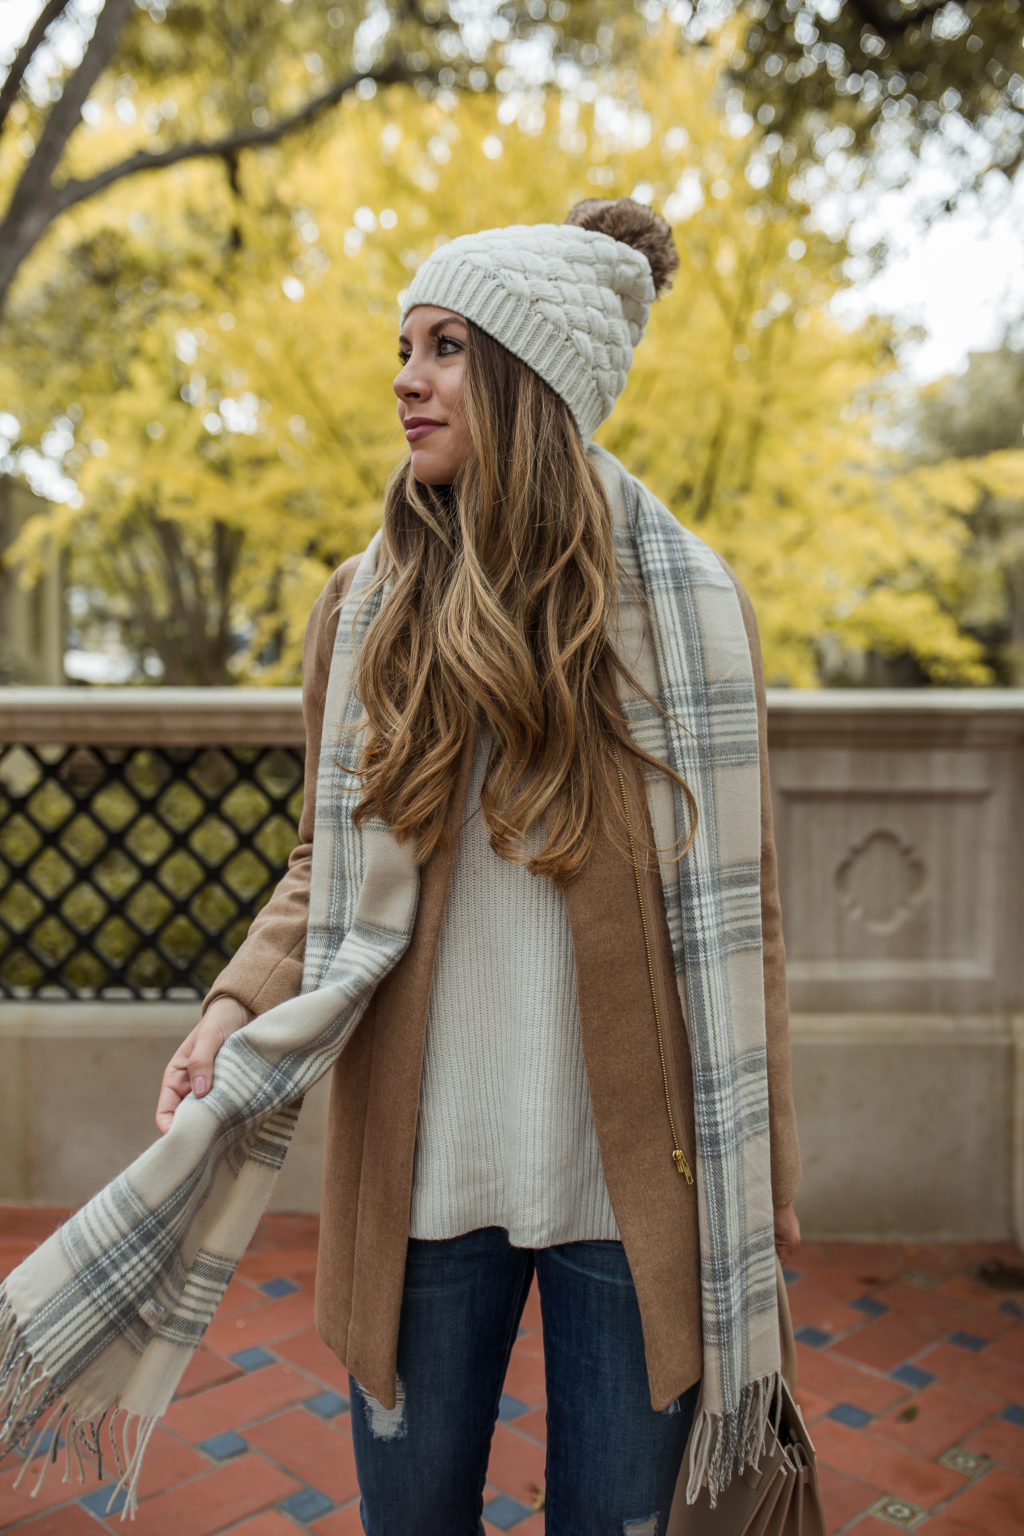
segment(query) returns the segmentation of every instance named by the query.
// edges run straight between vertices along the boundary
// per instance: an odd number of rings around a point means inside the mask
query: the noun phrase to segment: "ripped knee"
[[[646,1518],[624,1521],[623,1526],[624,1536],[658,1536],[661,1529],[660,1522],[660,1512],[656,1512]]]
[[[386,1408],[357,1382],[355,1384],[364,1409],[367,1425],[372,1436],[376,1439],[383,1441],[402,1439],[406,1435],[405,1406],[406,1400],[404,1383],[401,1378],[396,1376],[396,1399],[394,1408]]]

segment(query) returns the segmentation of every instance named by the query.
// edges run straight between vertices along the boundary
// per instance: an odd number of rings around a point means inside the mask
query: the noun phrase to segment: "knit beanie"
[[[446,308],[473,322],[535,371],[567,403],[585,442],[608,416],[625,385],[634,350],[646,328],[650,305],[679,264],[668,225],[648,207],[625,198],[614,200],[589,199],[575,206],[564,224],[515,225],[457,237],[438,248],[420,265],[403,297],[402,325],[417,304]]]

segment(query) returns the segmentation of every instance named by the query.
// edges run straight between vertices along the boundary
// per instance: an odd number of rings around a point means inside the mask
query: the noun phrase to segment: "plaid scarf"
[[[682,860],[662,862],[660,871],[675,971],[693,1062],[702,1316],[703,1376],[701,1399],[689,1443],[688,1502],[706,1485],[713,1503],[735,1473],[758,1459],[781,1379],[771,1182],[761,934],[759,745],[756,700],[748,640],[735,588],[717,556],[609,454],[593,447],[591,454],[613,511],[618,564],[623,574],[614,638],[619,654],[665,713],[635,696],[621,701],[636,743],[677,770],[694,794],[699,813],[693,845]],[[687,821],[681,795],[661,774],[646,784],[655,845],[671,851]]]
[[[382,820],[353,826],[361,710],[352,685],[354,659],[384,597],[374,586],[380,534],[366,550],[341,610],[331,669],[318,774],[308,934],[302,994],[258,1017],[224,1042],[208,1094],[182,1100],[168,1133],[55,1232],[0,1286],[0,1443],[29,1452],[49,1443],[37,1477],[63,1455],[67,1474],[112,1456],[133,1515],[144,1449],[254,1232],[286,1153],[303,1095],[337,1060],[378,984],[404,953],[412,934],[419,888],[411,842],[399,846]],[[617,552],[625,578],[614,640],[665,714],[635,696],[622,701],[634,737],[686,778],[700,807],[696,840],[686,857],[661,869],[671,941],[694,1064],[704,1360],[702,1401],[690,1443],[689,1499],[705,1484],[713,1497],[761,1448],[779,1377],[760,930],[760,817],[756,704],[745,628],[734,588],[715,555],[602,449],[590,449],[615,519]],[[687,817],[681,795],[659,774],[648,785],[655,843],[671,849]]]

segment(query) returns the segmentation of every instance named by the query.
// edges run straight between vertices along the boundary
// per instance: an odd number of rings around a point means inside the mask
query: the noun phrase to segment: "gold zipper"
[[[683,1175],[690,1186],[694,1183],[692,1170],[679,1141],[672,1107],[660,1011],[657,993],[652,949],[640,874],[619,747],[615,742],[616,767],[622,800],[644,936],[649,980],[655,1019],[664,1093],[673,1144],[672,1158],[678,1172]]]

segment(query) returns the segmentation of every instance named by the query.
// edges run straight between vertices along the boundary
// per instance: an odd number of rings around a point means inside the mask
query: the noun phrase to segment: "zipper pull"
[[[678,1172],[684,1176],[688,1185],[693,1185],[694,1181],[692,1172],[690,1166],[682,1149],[677,1147],[673,1152],[672,1156]]]

